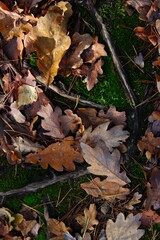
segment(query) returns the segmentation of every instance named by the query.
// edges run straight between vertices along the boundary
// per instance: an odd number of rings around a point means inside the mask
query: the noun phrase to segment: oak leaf
[[[145,211],[142,212],[141,223],[144,225],[149,226],[149,227],[153,225],[153,224],[160,223],[160,215],[159,215],[154,211],[150,209],[151,210]]]
[[[26,156],[26,162],[35,164],[39,163],[42,168],[47,169],[49,165],[54,169],[58,171],[62,171],[65,169],[72,171],[76,170],[75,169],[75,166],[74,162],[78,162],[79,163],[83,162],[83,159],[79,150],[79,148],[78,143],[73,140],[75,139],[71,136],[66,138],[61,142],[57,142],[50,145],[46,148],[36,153],[32,153]]]
[[[142,194],[140,194],[137,192],[135,193],[134,194],[131,200],[126,204],[125,203],[125,208],[131,210],[133,210],[135,208],[132,206],[141,202],[141,200],[139,200],[142,196]]]
[[[60,123],[62,128],[62,131],[66,137],[70,132],[73,134],[77,132],[78,130],[81,135],[84,130],[84,127],[83,127],[81,118],[79,117],[78,116],[78,115],[73,113],[72,110],[68,109],[67,109],[63,112],[67,115],[61,115],[59,118]]]
[[[64,134],[63,134],[59,119],[59,115],[60,117],[62,114],[62,112],[60,108],[58,107],[55,108],[53,112],[53,110],[50,104],[48,104],[44,106],[42,105],[40,110],[36,113],[43,118],[42,122],[41,124],[43,129],[44,129],[49,132],[45,132],[44,134],[50,136],[54,138],[64,138]]]
[[[105,114],[104,110],[100,110],[98,114],[98,117],[102,117],[110,120],[116,125],[121,125],[125,126],[126,124],[126,113],[124,111],[122,112],[117,111],[115,106],[113,106],[109,107],[109,108]]]
[[[92,64],[90,68],[88,68],[87,72],[86,76],[87,75],[83,81],[86,83],[87,90],[90,91],[98,81],[98,74],[102,75],[103,74],[102,65],[103,67],[103,62],[100,58],[97,62],[92,63]]]
[[[11,109],[10,113],[16,121],[16,122],[21,123],[25,123],[26,119],[24,115],[22,114],[18,108],[17,102],[15,100],[12,104],[11,102],[10,109]]]
[[[67,232],[71,229],[67,227],[66,226],[64,223],[64,222],[56,220],[57,219],[52,218],[48,218],[47,221],[47,228],[48,232],[53,234],[57,236],[54,237],[50,239],[59,240],[64,240],[64,235],[62,234],[67,233],[69,233]]]
[[[115,198],[120,199],[126,199],[126,195],[128,195],[130,191],[126,188],[124,188],[118,184],[114,182],[110,182],[106,179],[102,181],[101,181],[99,177],[95,178],[90,182],[83,183],[81,184],[81,188],[85,190],[87,193],[87,194],[91,195],[95,197],[100,197],[106,200],[110,200]]]
[[[129,178],[127,177],[125,172],[120,172],[120,152],[116,149],[111,153],[109,152],[107,147],[106,146],[106,145],[101,143],[101,146],[97,146],[94,148],[93,148],[86,144],[82,143],[81,142],[82,154],[86,162],[91,165],[87,168],[90,173],[97,175],[103,176],[107,176],[108,178],[106,179],[110,182],[114,182],[120,185],[121,186],[123,186],[130,182]]]
[[[105,142],[106,145],[109,150],[110,151],[114,150],[112,149],[119,146],[127,139],[129,134],[128,131],[124,131],[123,129],[123,125],[119,125],[115,126],[110,129],[108,129],[110,122],[108,122],[98,125],[92,132],[92,127],[89,127],[85,132],[84,130],[84,134],[82,137],[80,141],[88,144],[92,146],[94,146],[98,143],[97,142],[101,141]]]
[[[148,181],[147,186],[147,197],[145,205],[145,209],[148,210],[153,206],[155,210],[159,208],[160,208],[160,169],[159,169],[156,167],[152,170],[150,182],[151,182],[150,184]]]
[[[84,62],[87,63],[92,63],[96,61],[98,59],[103,56],[107,56],[107,54],[105,50],[104,49],[105,45],[104,45],[100,43],[98,43],[98,38],[96,35],[93,39],[93,43],[92,44],[88,49],[84,50],[81,56]]]
[[[32,32],[30,34],[30,38],[33,39],[33,45],[37,52],[38,56],[38,66],[40,70],[44,73],[45,79],[45,84],[48,85],[53,82],[54,78],[57,74],[60,62],[67,49],[68,49],[71,43],[71,39],[67,34],[67,23],[69,18],[72,14],[72,9],[70,3],[63,1],[59,1],[56,5],[49,8],[45,16],[41,16],[38,20],[36,26],[32,28]]]
[[[141,216],[141,214],[138,214],[134,216],[133,214],[129,214],[125,220],[125,217],[123,213],[119,213],[116,219],[115,224],[110,218],[107,222],[106,229],[107,240],[126,240],[124,239],[131,240],[137,240],[141,238],[144,234],[144,230],[140,229],[138,229],[141,223],[139,220],[140,220]]]
[[[83,227],[82,231],[83,233],[85,229],[90,230],[94,230],[94,226],[93,228],[94,225],[98,225],[99,221],[96,218],[97,213],[95,204],[90,204],[89,209],[85,208],[84,211],[84,215],[78,215],[76,218],[77,222]]]

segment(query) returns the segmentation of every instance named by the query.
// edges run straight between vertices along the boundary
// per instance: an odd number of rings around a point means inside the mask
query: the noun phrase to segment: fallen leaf
[[[49,165],[54,169],[58,171],[62,171],[65,169],[72,171],[76,170],[75,169],[75,165],[73,162],[83,163],[83,159],[79,150],[79,146],[78,146],[77,142],[74,141],[74,138],[70,136],[71,137],[64,138],[62,142],[57,142],[50,145],[46,148],[36,153],[32,153],[26,156],[25,162],[32,163],[34,164],[39,163],[42,168],[47,169]]]
[[[142,54],[143,53],[140,53],[134,57],[134,61],[140,68],[144,68],[144,58]]]
[[[135,192],[131,200],[126,204],[125,203],[125,208],[131,210],[132,210],[135,208],[132,206],[141,202],[141,200],[139,200],[142,196],[142,194],[140,194],[137,192]]]
[[[32,28],[32,33],[31,31],[30,36],[33,40],[33,45],[37,52],[38,56],[38,66],[40,70],[44,73],[45,81],[44,83],[47,85],[51,84],[58,72],[59,64],[62,58],[66,51],[69,47],[71,43],[71,39],[67,34],[67,23],[69,18],[72,14],[72,9],[70,3],[63,1],[59,1],[56,5],[49,8],[45,16],[41,16],[38,20],[36,26]]]
[[[78,117],[78,115],[73,113],[72,110],[68,109],[67,109],[63,112],[67,115],[61,115],[59,118],[59,119],[62,129],[63,134],[66,136],[71,132],[73,134],[77,132],[78,130],[80,134],[82,134],[84,130],[82,123],[82,121],[80,117]]]
[[[83,51],[91,46],[93,39],[89,33],[81,35],[77,32],[75,32],[72,37],[71,40],[71,46],[63,57],[61,62],[60,63],[60,67],[59,71],[61,75],[62,74],[67,75],[71,73],[71,69],[73,68],[74,69],[80,68],[84,62],[83,63],[82,55]]]
[[[124,111],[122,112],[117,111],[115,106],[113,106],[109,107],[109,108],[105,114],[104,110],[100,110],[98,114],[99,117],[102,117],[110,120],[116,125],[121,125],[126,126],[126,113]]]
[[[45,132],[44,135],[46,135],[50,136],[54,138],[63,138],[65,137],[62,131],[61,124],[60,126],[59,116],[63,115],[62,114],[62,112],[60,108],[59,107],[55,107],[54,112],[50,104],[48,104],[45,106],[42,105],[40,110],[37,113],[37,115],[41,116],[43,119],[41,124],[43,129],[44,129],[49,132]]]
[[[85,128],[86,129],[90,126],[92,125],[93,129],[94,128],[100,124],[107,122],[111,122],[110,121],[109,119],[102,116],[102,117],[97,115],[99,115],[99,114],[95,108],[78,108],[77,113],[78,116],[80,117]]]
[[[160,223],[160,215],[158,215],[155,211],[151,210],[147,210],[149,211],[144,211],[142,212],[141,223],[144,225],[149,226],[149,227],[153,225],[153,224]]]
[[[141,238],[144,234],[145,231],[141,229],[138,229],[141,223],[139,220],[140,220],[141,216],[141,214],[138,214],[134,216],[132,213],[127,216],[126,219],[123,213],[119,213],[116,219],[115,224],[110,218],[107,222],[106,228],[106,232],[107,240],[125,240],[123,239],[131,240],[137,240]]]
[[[107,54],[105,50],[104,49],[105,45],[100,43],[98,43],[98,38],[96,35],[93,39],[93,42],[91,46],[85,50],[83,52],[81,56],[85,64],[86,63],[92,63],[96,61],[98,59],[103,56],[107,56]]]
[[[94,230],[94,226],[93,228],[94,225],[98,225],[99,221],[96,218],[97,213],[95,204],[90,204],[89,209],[85,208],[84,211],[84,215],[78,215],[76,218],[77,222],[83,227],[82,232],[86,231],[84,230],[86,229],[91,231]]]
[[[108,122],[98,125],[92,132],[92,127],[90,127],[86,130],[85,130],[83,135],[80,141],[81,142],[87,143],[89,145],[94,146],[92,147],[96,146],[97,143],[101,141],[105,142],[107,148],[111,151],[114,150],[112,149],[119,146],[128,138],[129,134],[128,131],[123,130],[123,125],[118,125],[108,129],[110,122]]]
[[[94,178],[92,181],[84,183],[81,184],[81,188],[85,190],[87,193],[87,194],[91,195],[95,197],[100,197],[106,200],[111,200],[115,198],[124,200],[125,198],[126,200],[126,194],[127,196],[130,192],[129,189],[125,188],[124,188],[118,184],[114,182],[110,182],[106,179],[102,181],[97,177],[98,178]]]
[[[116,148],[111,154],[108,150],[108,149],[105,144],[101,144],[101,146],[97,146],[94,148],[91,147],[86,144],[82,143],[81,142],[82,154],[86,162],[91,165],[87,168],[90,173],[97,175],[103,176],[107,176],[108,178],[106,179],[110,182],[114,182],[120,185],[121,186],[123,186],[130,182],[129,178],[127,177],[125,172],[120,172],[120,153]]]
[[[57,236],[50,239],[60,240],[64,240],[64,236],[62,235],[65,233],[69,233],[67,232],[71,229],[67,227],[66,227],[65,223],[61,221],[59,221],[53,218],[48,218],[47,221],[47,231],[50,233],[52,233]]]
[[[97,76],[98,78],[98,74],[102,75],[103,74],[102,65],[103,67],[103,62],[101,59],[99,60],[91,65],[91,66],[88,70],[87,75],[83,81],[86,83],[87,89],[89,91],[91,90],[98,81]]]
[[[160,168],[159,170],[156,166],[152,171],[151,175],[150,184],[148,181],[147,186],[147,197],[145,205],[145,209],[148,210],[153,206],[153,207],[155,210],[159,208],[160,208],[160,200],[159,202],[160,196]]]
[[[3,37],[7,40],[9,40],[13,38],[14,37],[19,37],[23,39],[24,35],[24,33],[28,33],[32,28],[32,26],[36,23],[36,19],[32,16],[26,15],[28,16],[21,16],[18,14],[17,13],[5,10],[0,7],[0,19],[1,33]]]
[[[22,108],[25,104],[26,105],[32,104],[32,103],[37,101],[38,95],[35,87],[24,84],[20,86],[19,85],[18,91],[18,95],[17,104],[18,108]]]
[[[0,227],[1,225],[0,230],[0,236],[1,236],[5,237],[13,228],[12,224],[14,220],[14,218],[11,214],[9,210],[10,209],[5,208],[1,207],[3,208],[0,208]]]
[[[23,137],[14,137],[16,138],[12,138],[13,143],[13,147],[14,146],[16,151],[20,152],[22,154],[26,154],[32,152],[37,152],[39,149],[43,149],[44,147],[37,143],[35,143],[25,137],[21,138]]]
[[[16,121],[16,122],[21,123],[25,123],[26,122],[26,118],[25,117],[20,111],[18,108],[17,102],[15,101],[12,103],[11,103],[10,107],[11,111],[9,112],[13,117]]]

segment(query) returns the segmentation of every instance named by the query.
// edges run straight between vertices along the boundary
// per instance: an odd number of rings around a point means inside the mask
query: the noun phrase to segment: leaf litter
[[[73,111],[69,109],[62,109],[49,99],[36,81],[36,76],[28,69],[18,69],[25,57],[36,50],[38,57],[38,67],[43,75],[43,83],[47,86],[51,84],[58,75],[64,76],[75,75],[80,76],[86,84],[86,88],[90,91],[98,81],[98,76],[103,74],[103,57],[107,56],[104,45],[98,42],[98,37],[85,33],[70,33],[68,28],[69,20],[73,12],[71,3],[67,1],[50,1],[54,4],[47,3],[44,4],[40,1],[23,1],[14,7],[10,1],[5,4],[0,2],[1,45],[0,56],[5,56],[6,64],[0,65],[0,69],[3,75],[0,98],[5,99],[5,105],[1,105],[1,122],[0,138],[1,148],[4,153],[9,164],[15,165],[20,164],[35,164],[45,169],[51,168],[56,172],[73,171],[85,162],[89,164],[87,168],[89,172],[97,176],[89,182],[82,183],[81,186],[87,194],[92,196],[92,202],[86,204],[88,205],[72,218],[79,225],[77,232],[73,227],[58,219],[44,215],[47,227],[45,232],[49,239],[79,239],[87,240],[96,239],[100,240],[105,239],[140,239],[144,234],[144,230],[139,229],[140,224],[149,226],[160,222],[159,210],[160,206],[159,185],[159,170],[158,166],[159,156],[159,130],[160,112],[159,101],[155,105],[155,109],[149,117],[149,124],[145,134],[138,143],[139,150],[146,155],[151,170],[151,176],[146,185],[146,200],[139,192],[134,191],[131,198],[130,179],[122,166],[124,153],[127,149],[125,143],[129,136],[129,132],[125,130],[126,124],[126,115],[124,111],[119,113],[114,106],[109,107],[106,111],[93,108],[78,108]],[[19,213],[15,214],[3,206],[0,210],[0,220],[1,224],[0,235],[5,239],[31,239],[37,236],[41,226],[38,214],[30,209],[23,208]],[[126,0],[126,9],[130,15],[134,7],[138,11],[140,19],[148,23],[147,27],[137,27],[134,31],[137,36],[157,47],[159,56],[159,6],[158,1]],[[106,206],[105,213],[100,213],[99,209],[104,202]],[[158,56],[152,64],[156,67],[160,65]],[[34,14],[41,3],[43,8],[36,16]],[[158,80],[160,75],[156,74],[157,86],[159,91]],[[141,209],[137,206],[143,202]],[[141,60],[137,59],[139,65]],[[15,63],[10,65],[10,61]]]

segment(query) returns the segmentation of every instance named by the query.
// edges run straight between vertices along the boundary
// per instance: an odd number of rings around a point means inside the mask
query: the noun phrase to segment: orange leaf
[[[45,149],[36,153],[31,154],[27,155],[26,160],[26,162],[35,164],[38,162],[41,166],[42,168],[47,169],[49,165],[54,169],[58,171],[62,171],[65,169],[64,168],[68,170],[73,171],[75,170],[75,164],[72,162],[83,162],[83,159],[79,151],[79,143],[75,142],[74,138],[70,136],[70,137],[65,138],[62,142],[57,142],[50,145]]]

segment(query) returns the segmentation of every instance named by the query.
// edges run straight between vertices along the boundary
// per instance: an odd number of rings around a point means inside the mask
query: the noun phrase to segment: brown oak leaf
[[[127,177],[125,172],[120,172],[120,152],[116,149],[111,153],[109,152],[107,147],[106,146],[106,145],[101,143],[101,145],[94,148],[91,147],[86,144],[82,143],[81,142],[82,154],[86,162],[91,165],[87,168],[90,173],[97,175],[103,176],[107,176],[108,178],[106,179],[110,182],[114,182],[120,185],[121,186],[123,186],[130,182],[129,178]]]
[[[88,49],[84,50],[81,56],[84,62],[87,63],[92,63],[96,61],[98,59],[103,56],[107,56],[107,54],[105,50],[104,49],[105,46],[103,44],[99,43],[98,42],[98,38],[96,35],[93,39],[93,43],[92,44]]]
[[[140,194],[137,192],[135,192],[131,200],[126,204],[125,203],[125,208],[131,210],[132,210],[135,208],[132,206],[141,202],[141,200],[139,200],[142,196],[142,194]]]
[[[81,188],[85,190],[87,193],[87,194],[91,195],[95,197],[100,197],[106,200],[110,200],[115,198],[120,199],[126,199],[126,194],[127,196],[130,192],[129,189],[125,188],[124,188],[118,184],[114,182],[110,182],[106,179],[102,181],[101,181],[99,177],[95,178],[92,181],[84,183],[81,184]]]
[[[64,134],[63,134],[59,119],[59,115],[60,117],[62,114],[62,112],[60,108],[58,107],[55,108],[53,112],[53,110],[50,104],[48,104],[44,106],[42,105],[40,110],[36,113],[43,118],[41,125],[42,125],[43,129],[44,129],[49,132],[45,132],[44,134],[50,136],[54,138],[64,138]]]
[[[61,142],[57,142],[50,145],[46,148],[36,153],[32,153],[26,156],[26,162],[35,164],[39,163],[42,168],[47,169],[49,165],[54,169],[58,171],[62,171],[65,169],[72,171],[76,170],[75,169],[75,165],[74,162],[78,162],[79,163],[83,162],[83,159],[79,150],[79,143],[75,142],[73,137],[71,136],[66,138]]]
[[[66,227],[65,223],[61,221],[59,221],[53,218],[48,218],[47,221],[47,230],[48,232],[53,234],[57,236],[54,237],[50,239],[59,240],[64,240],[64,235],[62,234],[67,233],[69,233],[67,232],[71,229],[67,227]]]
[[[141,238],[144,234],[145,231],[141,229],[138,229],[141,223],[140,221],[141,215],[142,214],[138,214],[134,216],[132,213],[127,216],[126,219],[123,213],[119,213],[116,219],[115,224],[110,218],[107,222],[106,228],[106,232],[107,240],[125,240],[123,239],[132,240],[137,240]]]
[[[119,146],[127,139],[129,135],[128,131],[123,130],[123,125],[119,125],[115,126],[110,129],[108,129],[110,122],[108,122],[98,125],[92,132],[92,127],[90,127],[86,130],[85,130],[83,135],[80,141],[88,144],[94,147],[97,143],[102,141],[105,142],[106,145],[109,150],[110,151],[114,150],[112,149]]]
[[[66,137],[70,132],[73,134],[77,132],[78,130],[80,134],[82,134],[84,130],[84,128],[82,124],[82,121],[80,117],[78,117],[78,115],[73,113],[72,110],[68,109],[67,109],[63,112],[67,115],[61,115],[59,118],[60,123],[62,128],[62,131]]]
[[[147,197],[145,205],[145,209],[148,210],[153,206],[155,210],[159,208],[160,208],[160,168],[159,170],[156,166],[152,171],[151,175],[150,184],[148,181],[147,186]]]
[[[99,221],[96,218],[97,213],[95,204],[90,204],[89,209],[85,208],[84,211],[84,215],[78,215],[76,218],[77,222],[83,227],[82,232],[86,231],[85,230],[85,229],[90,230],[94,230],[94,226],[93,228],[94,225],[98,225]]]
[[[158,215],[155,211],[151,210],[147,210],[149,211],[143,211],[142,213],[141,222],[143,225],[152,226],[153,224],[160,223],[160,215]]]

